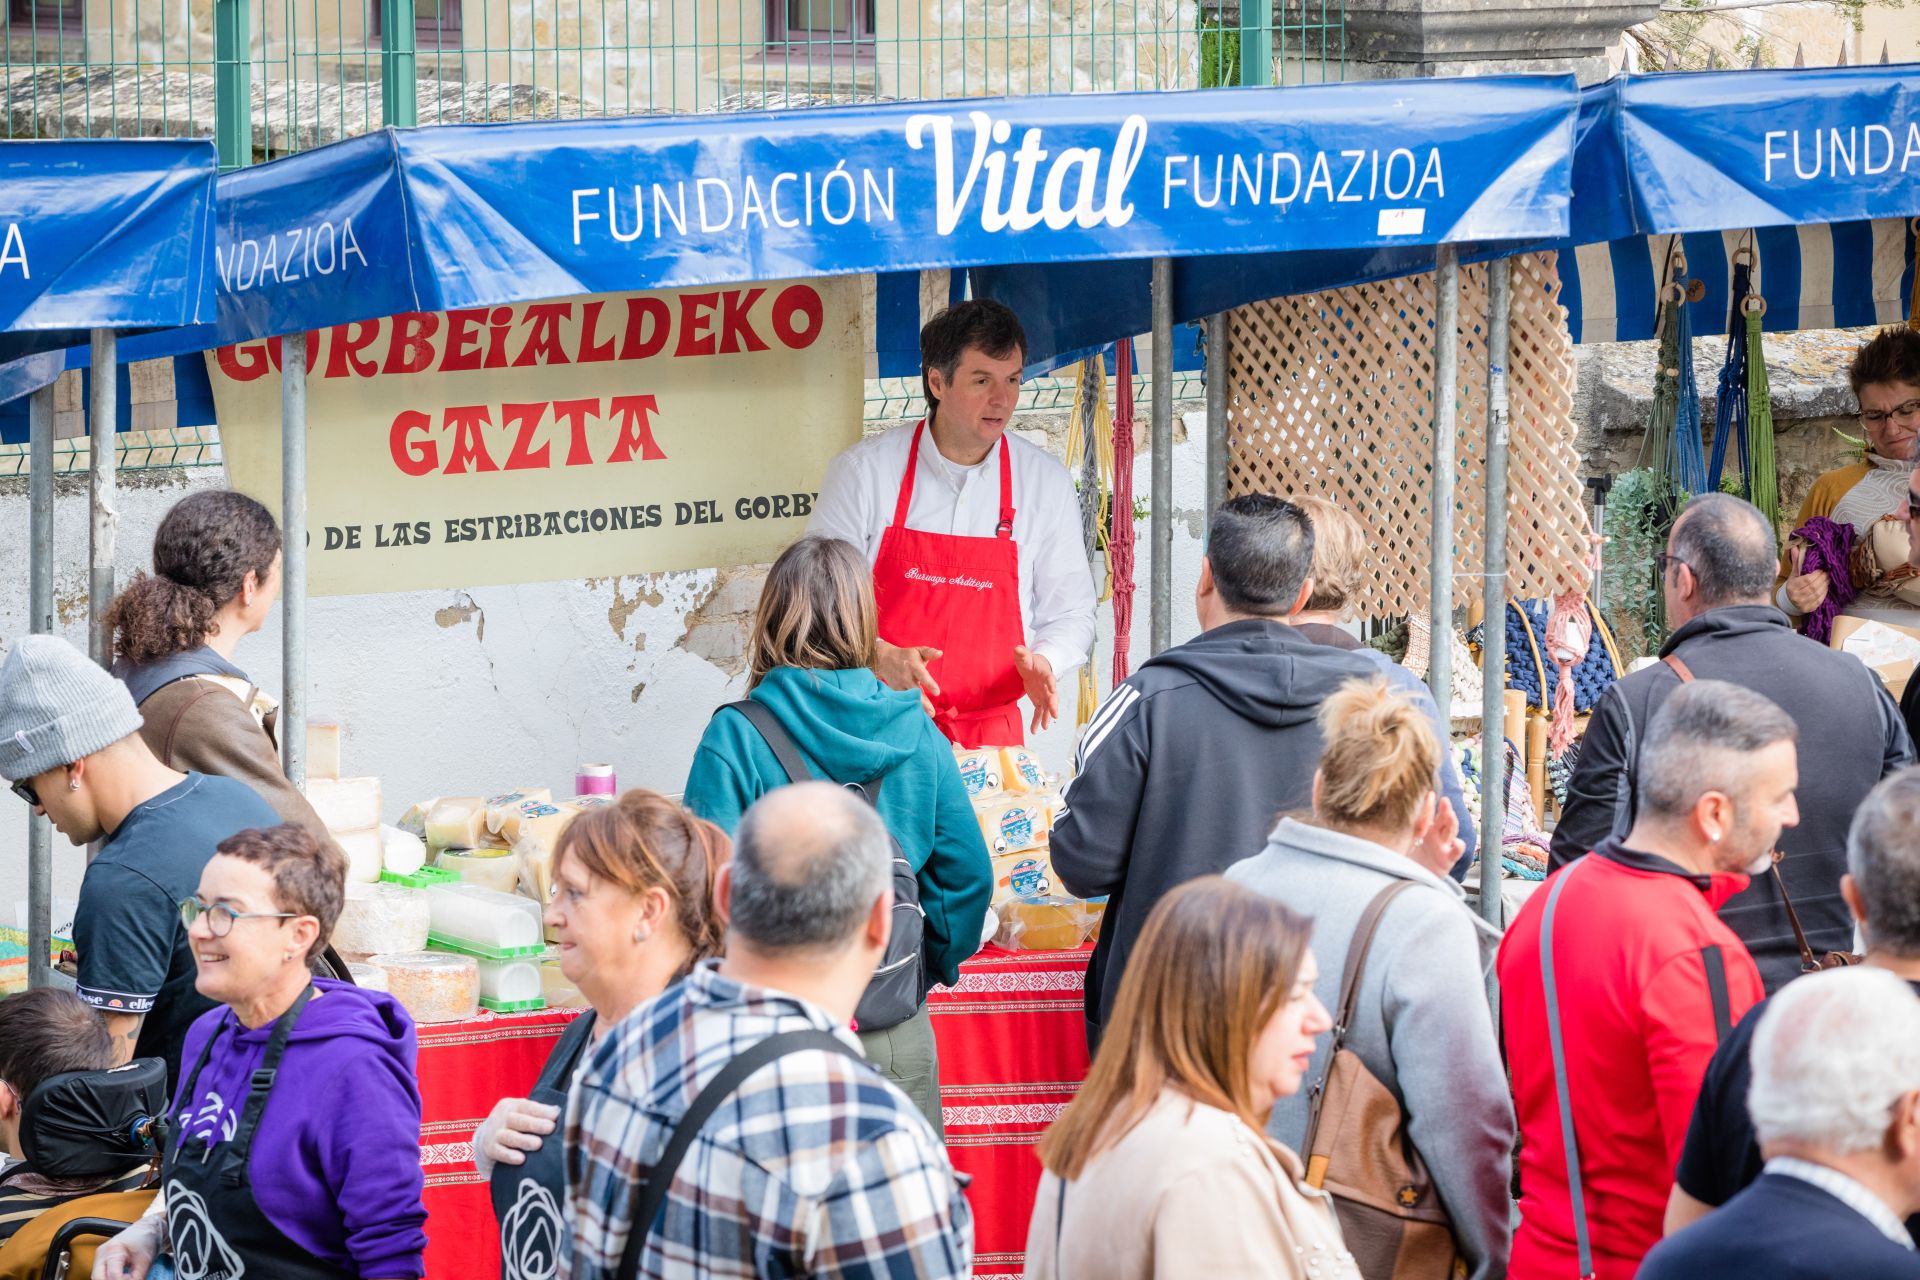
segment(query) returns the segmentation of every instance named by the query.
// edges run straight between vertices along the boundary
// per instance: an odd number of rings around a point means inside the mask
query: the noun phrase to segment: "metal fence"
[[[0,0],[7,7],[0,60],[5,138],[100,136],[211,136],[226,167],[238,167],[393,125],[797,108],[843,103],[979,96],[1326,82],[1345,77],[1344,0],[1272,0],[1242,9],[1238,0]],[[217,463],[219,446],[200,428],[122,433],[123,467]],[[918,380],[870,382],[866,410],[870,422],[918,412]],[[1065,409],[1071,383],[1040,378],[1023,397],[1031,410]],[[61,441],[60,469],[85,467],[85,440]],[[25,470],[24,448],[0,446],[0,476]],[[1197,395],[1198,375],[1182,375],[1175,395]]]

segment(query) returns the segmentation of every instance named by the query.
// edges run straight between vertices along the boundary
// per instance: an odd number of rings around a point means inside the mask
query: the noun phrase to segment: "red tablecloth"
[[[936,989],[928,1002],[939,1047],[947,1144],[954,1166],[973,1178],[968,1195],[976,1218],[976,1280],[1018,1280],[1039,1168],[1031,1147],[1070,1099],[1088,1069],[1081,995],[1089,948],[1066,952],[1007,953],[991,947],[964,965],[956,987]],[[419,1075],[423,1103],[422,1146],[430,1243],[426,1255],[427,1280],[488,1280],[499,1275],[498,1236],[486,1185],[473,1168],[470,1135],[499,1099],[529,1091],[573,1011],[496,1015],[420,1029]]]

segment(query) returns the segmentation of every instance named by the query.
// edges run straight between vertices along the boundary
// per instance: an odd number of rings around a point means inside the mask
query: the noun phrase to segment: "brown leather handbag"
[[[1400,892],[1415,887],[1411,881],[1397,880],[1374,896],[1360,918],[1344,965],[1332,1042],[1333,1053],[1327,1077],[1313,1088],[1306,1139],[1306,1182],[1330,1195],[1345,1243],[1362,1275],[1379,1280],[1457,1280],[1469,1274],[1431,1176],[1407,1133],[1406,1118],[1396,1098],[1345,1044],[1371,943],[1387,904]]]

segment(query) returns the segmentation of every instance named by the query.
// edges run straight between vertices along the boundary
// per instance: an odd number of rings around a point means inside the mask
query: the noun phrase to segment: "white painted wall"
[[[309,606],[310,715],[346,725],[345,770],[382,778],[387,820],[424,796],[492,792],[527,783],[569,790],[577,762],[610,761],[622,784],[679,792],[703,726],[716,705],[743,695],[744,681],[683,646],[691,615],[709,604],[721,575],[711,570],[531,585],[313,599]],[[1192,605],[1202,545],[1204,497],[1204,416],[1189,413],[1175,449],[1174,642],[1197,632]],[[191,491],[224,483],[219,467],[123,475],[117,581],[149,566],[152,532],[170,506]],[[88,509],[83,476],[60,479],[55,515],[56,621],[64,635],[85,648]],[[0,563],[15,565],[0,593],[0,642],[26,629],[28,504],[23,479],[0,486]],[[0,920],[10,921],[26,893],[26,813],[16,799],[0,794]],[[278,609],[265,630],[241,642],[237,662],[267,691],[280,690],[281,638]],[[1149,619],[1147,524],[1137,524],[1137,588],[1131,642],[1135,667],[1146,656]],[[1064,772],[1071,760],[1073,685],[1063,690],[1069,715],[1035,743],[1050,767]],[[56,897],[74,897],[84,868],[84,854],[54,833]],[[751,583],[743,582],[701,616],[752,609]],[[1112,612],[1101,606],[1100,670],[1110,671]],[[1135,493],[1144,499],[1150,492],[1149,460],[1143,453],[1136,465]]]

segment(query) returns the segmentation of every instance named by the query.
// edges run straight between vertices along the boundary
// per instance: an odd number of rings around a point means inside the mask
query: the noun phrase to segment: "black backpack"
[[[897,839],[888,831],[893,858],[893,921],[887,948],[856,1008],[855,1019],[860,1032],[884,1030],[908,1020],[918,1011],[926,994],[923,946],[925,927],[918,880]],[[764,705],[750,698],[723,705],[721,711],[732,709],[745,716],[773,751],[790,781],[814,780],[816,776],[776,716]],[[870,806],[876,806],[882,779],[869,782],[840,784],[860,795]]]

